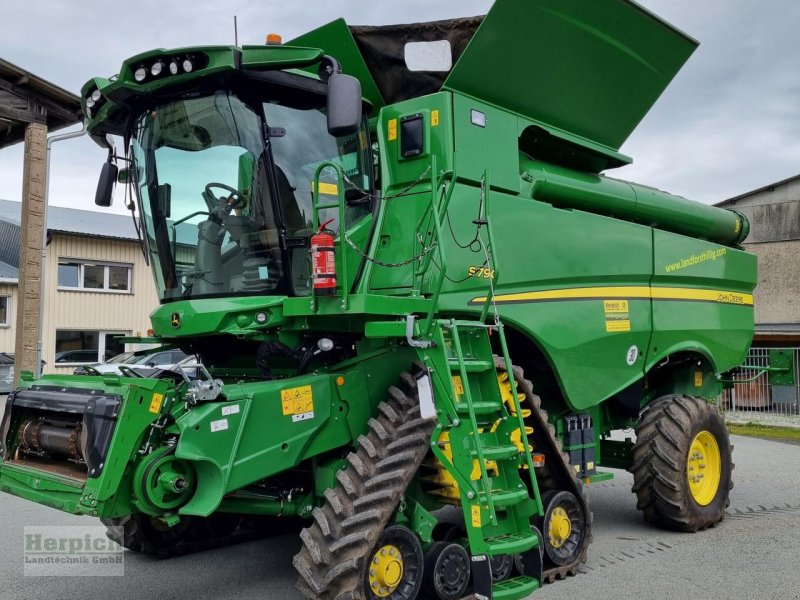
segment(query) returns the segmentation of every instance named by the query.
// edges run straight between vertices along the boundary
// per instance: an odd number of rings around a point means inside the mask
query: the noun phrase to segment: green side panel
[[[196,407],[178,419],[177,424],[181,433],[176,452],[177,457],[193,462],[197,471],[198,491],[187,505],[181,509],[181,514],[208,515],[216,509],[224,495],[299,464],[303,459],[347,444],[351,439],[346,420],[346,406],[340,398],[332,375],[309,375],[288,380],[225,386],[227,402],[206,403]]]
[[[520,330],[537,343],[549,359],[569,403],[574,410],[581,411],[593,406],[642,377],[643,359],[628,365],[625,356],[634,344],[642,357],[648,345],[651,328],[651,304],[648,298],[628,299],[628,312],[606,313],[604,290],[615,287],[647,287],[652,273],[652,230],[647,227],[585,212],[559,209],[541,202],[494,191],[489,199],[491,220],[496,244],[496,262],[500,274],[495,286],[499,312],[507,326]],[[449,212],[454,235],[444,232],[449,274],[440,301],[443,313],[468,310],[480,312],[483,303],[471,303],[475,298],[485,297],[490,282],[486,274],[467,278],[471,267],[481,267],[484,261],[483,254],[459,247],[455,239],[464,247],[474,236],[480,191],[472,186],[460,185],[454,194]],[[523,299],[503,301],[508,294],[558,290],[569,293],[569,289],[598,288],[586,298]],[[608,323],[616,320],[629,322],[630,331],[621,331],[626,327]]]
[[[362,87],[362,95],[372,104],[375,109],[382,107],[385,103],[367,67],[352,35],[344,19],[338,19],[303,35],[289,42],[288,45],[318,48],[339,61],[344,72],[359,79]]]
[[[616,151],[645,115],[697,46],[696,42],[636,4],[626,0],[497,0],[445,82],[444,86],[539,121],[544,125],[568,132]]]
[[[751,294],[757,282],[756,259],[754,254],[654,229],[654,289],[665,287],[684,287],[718,291],[709,301],[654,301],[653,316],[654,331],[651,350],[647,361],[650,366],[673,351],[685,349],[696,350],[708,355],[717,373],[732,369],[743,361],[753,336],[754,316]]]
[[[422,250],[416,235],[417,226],[425,210],[430,204],[430,188],[431,174],[429,168],[432,155],[436,155],[438,171],[453,170],[453,113],[450,93],[441,92],[388,106],[381,109],[377,134],[380,150],[381,179],[383,186],[383,220],[376,258],[383,263],[398,263],[406,261]],[[405,289],[411,286],[414,264],[410,264],[400,267],[384,267],[373,264],[370,285],[371,290]],[[423,122],[423,151],[419,156],[401,157],[402,125],[403,118],[421,114]],[[479,179],[476,168],[471,175]]]
[[[518,193],[520,189],[520,168],[518,134],[518,117],[504,110],[498,109],[490,105],[459,94],[453,94],[453,110],[457,177],[480,181],[484,171],[488,169],[491,174],[491,185],[509,192]],[[485,126],[479,126],[472,122],[473,110],[484,114]]]

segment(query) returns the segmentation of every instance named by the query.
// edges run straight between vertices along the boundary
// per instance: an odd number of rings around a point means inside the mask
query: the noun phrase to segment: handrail
[[[723,379],[721,377],[718,381],[722,383],[738,384],[741,383],[749,383],[756,380],[766,373],[770,372],[781,373],[787,373],[791,371],[791,367],[765,367],[753,365],[741,365],[735,368],[741,370],[758,371],[757,374],[752,377],[745,379]]]
[[[342,310],[347,310],[349,305],[349,280],[347,274],[347,262],[345,254],[346,216],[346,205],[344,199],[344,184],[345,174],[342,166],[330,160],[322,163],[316,168],[312,184],[312,206],[313,230],[315,234],[320,227],[319,211],[332,208],[338,208],[339,216],[338,224],[339,228],[338,243],[341,268]],[[319,200],[320,188],[319,178],[322,171],[332,167],[336,174],[337,198],[337,203],[320,204]],[[312,311],[317,312],[318,304],[315,286],[313,284],[313,266],[312,268],[312,281],[310,306]]]

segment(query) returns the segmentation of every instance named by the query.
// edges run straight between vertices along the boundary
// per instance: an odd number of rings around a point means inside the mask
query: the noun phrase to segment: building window
[[[6,296],[0,296],[0,326],[5,326],[9,325],[10,313],[10,297]]]
[[[131,265],[94,262],[68,259],[60,259],[58,267],[58,285],[59,289],[100,291],[111,292],[131,292]]]
[[[55,365],[62,365],[82,363],[94,363],[103,362],[125,350],[124,344],[119,339],[128,334],[124,332],[88,331],[76,330],[56,330]]]

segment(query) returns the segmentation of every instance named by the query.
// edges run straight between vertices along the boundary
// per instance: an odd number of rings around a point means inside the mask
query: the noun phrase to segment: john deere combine
[[[719,375],[741,363],[752,337],[756,260],[738,247],[749,231],[743,216],[599,174],[631,162],[618,149],[693,51],[697,43],[631,1],[498,0],[486,17],[390,27],[353,27],[337,20],[284,45],[159,49],[127,59],[113,79],[91,79],[82,90],[87,129],[103,145],[108,133],[124,140],[125,158],[110,154],[98,187],[97,203],[107,206],[113,181],[126,182],[161,300],[151,316],[155,340],[199,356],[208,371],[198,381],[174,372],[148,379],[110,375],[33,377],[26,373],[7,401],[1,436],[0,490],[72,513],[98,516],[129,549],[168,557],[260,534],[294,518],[306,519],[295,564],[301,593],[310,598],[412,600],[422,593],[441,600],[524,597],[549,580],[575,573],[590,544],[592,517],[582,485],[610,476],[596,467],[629,468],[645,519],[673,529],[695,531],[722,520],[731,484],[731,452],[726,428],[708,399],[717,395]],[[636,426],[636,441],[612,441],[610,431]]]

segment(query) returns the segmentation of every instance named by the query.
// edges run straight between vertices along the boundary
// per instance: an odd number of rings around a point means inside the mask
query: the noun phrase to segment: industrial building
[[[149,326],[149,314],[158,302],[150,270],[145,262],[131,217],[97,212],[49,206],[47,214],[47,256],[44,268],[45,292],[43,303],[42,356],[45,362],[44,373],[71,372],[76,365],[101,361],[125,349],[117,338],[123,335],[145,335]],[[0,199],[0,352],[14,352],[18,300],[19,242],[21,234],[21,203]]]

